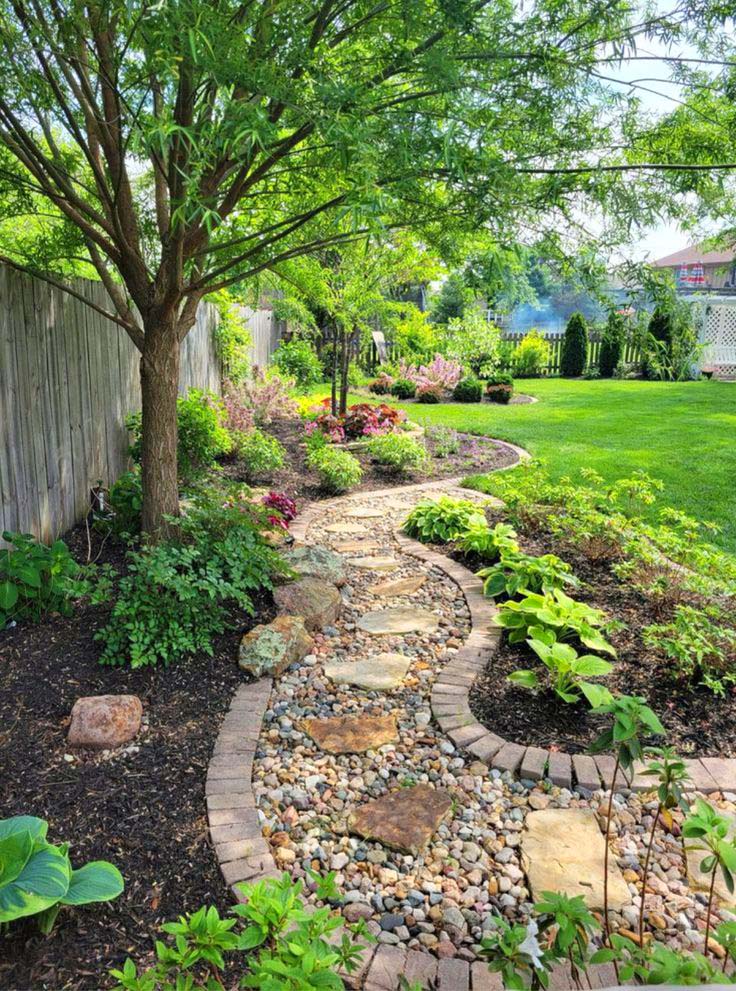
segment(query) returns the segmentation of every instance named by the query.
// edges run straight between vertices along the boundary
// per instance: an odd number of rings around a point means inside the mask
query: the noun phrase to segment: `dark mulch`
[[[114,862],[124,874],[127,889],[114,904],[62,909],[51,936],[40,936],[32,919],[16,923],[0,941],[0,987],[7,989],[94,989],[108,985],[107,971],[131,954],[139,960],[151,951],[158,924],[206,903],[227,909],[226,891],[207,837],[204,778],[219,724],[242,674],[236,664],[238,639],[253,622],[244,617],[238,628],[218,637],[213,658],[197,657],[163,670],[101,667],[94,632],[104,624],[105,609],[86,605],[71,618],[53,617],[38,625],[21,625],[0,634],[0,817],[29,813],[48,820],[50,841],[70,841],[72,862],[78,865],[96,858]],[[87,752],[68,762],[65,738],[70,710],[78,696],[128,692],[141,696],[149,728],[136,742],[140,752],[106,758]],[[85,535],[78,530],[67,537],[72,548],[86,554]],[[104,549],[102,559],[119,566],[122,550],[113,545]]]
[[[436,446],[430,438],[425,441],[432,459],[426,471],[403,475],[388,472],[374,463],[365,451],[357,450],[350,451],[360,460],[364,474],[359,490],[370,490],[422,482],[429,480],[486,472],[516,463],[517,457],[514,452],[490,439],[467,434],[460,434],[461,446],[459,453],[440,458],[434,456]],[[307,467],[303,422],[292,418],[283,418],[273,422],[266,429],[279,439],[287,450],[286,467],[267,482],[270,488],[285,492],[298,500],[310,500],[323,498],[325,494],[319,490],[318,476]],[[226,474],[233,480],[246,481],[246,476],[236,460],[225,465]]]
[[[105,624],[106,608],[82,605],[72,618],[50,617],[38,625],[25,624],[0,633],[0,818],[29,813],[49,820],[49,840],[71,842],[72,863],[79,865],[92,859],[108,859],[120,868],[126,881],[126,892],[113,904],[63,910],[50,937],[40,937],[32,920],[21,921],[0,937],[0,989],[96,989],[110,984],[106,973],[130,955],[139,961],[151,953],[158,925],[207,903],[226,911],[229,901],[207,835],[204,779],[219,725],[241,676],[236,663],[238,639],[255,622],[236,616],[237,628],[218,637],[213,658],[200,656],[164,669],[132,670],[99,666],[95,632]],[[149,729],[135,742],[140,751],[104,758],[91,752],[67,761],[66,732],[70,710],[78,697],[129,692],[141,696]],[[284,419],[270,428],[287,447],[287,468],[267,484],[304,500],[319,497],[316,478],[306,470],[302,422]],[[486,470],[514,462],[515,455],[487,440],[465,437],[460,455],[432,460],[431,477],[445,477]],[[420,480],[429,476],[404,478],[387,475],[359,453],[365,468],[364,490]],[[99,559],[124,572],[124,548],[110,539],[103,547]],[[87,535],[80,526],[65,537],[80,562],[87,558]],[[258,622],[270,617],[271,604],[265,595],[259,605]],[[231,478],[243,477],[237,462],[224,467]],[[93,558],[101,548],[99,536],[93,535]]]
[[[645,647],[640,636],[641,627],[670,620],[672,609],[662,610],[644,596],[630,588],[612,573],[609,561],[591,561],[573,548],[559,546],[551,535],[538,531],[532,536],[522,533],[522,548],[533,554],[553,552],[571,564],[574,574],[586,584],[571,595],[605,611],[610,618],[625,622],[626,628],[607,637],[617,650],[614,671],[604,682],[611,690],[646,697],[667,730],[667,741],[683,756],[736,756],[736,690],[732,690],[722,699],[703,687],[673,677],[671,662],[658,651]],[[590,716],[585,704],[573,706],[563,702],[552,692],[533,693],[511,684],[506,677],[519,668],[535,668],[542,674],[545,670],[534,654],[523,644],[509,645],[505,636],[501,647],[471,692],[471,709],[482,723],[505,739],[522,744],[556,748],[572,753],[582,752],[606,724],[603,718]]]

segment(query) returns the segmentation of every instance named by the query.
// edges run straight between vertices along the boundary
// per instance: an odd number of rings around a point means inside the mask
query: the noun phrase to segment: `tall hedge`
[[[620,313],[611,310],[601,340],[601,345],[599,357],[599,373],[602,378],[608,378],[612,377],[621,358],[624,340],[624,320]]]
[[[584,317],[580,312],[571,314],[565,330],[562,347],[560,367],[561,375],[565,377],[578,377],[582,375],[585,369],[587,358],[588,335],[586,322]]]
[[[663,307],[658,305],[653,311],[648,324],[648,332],[655,340],[664,344],[667,352],[671,350],[673,334],[673,323],[672,314]],[[658,377],[646,352],[652,348],[645,348],[645,354],[643,364],[643,373],[648,380]]]

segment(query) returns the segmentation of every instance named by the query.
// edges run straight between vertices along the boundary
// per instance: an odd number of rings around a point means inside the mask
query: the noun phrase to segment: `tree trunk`
[[[338,373],[338,330],[337,323],[333,320],[332,327],[332,359],[331,382],[331,411],[333,416],[338,416],[338,402],[337,397],[338,389],[337,385]]]
[[[340,378],[340,393],[339,410],[341,415],[345,415],[347,411],[348,383],[350,358],[349,335],[345,326],[341,324],[341,332],[340,339],[341,343]]]
[[[180,360],[180,345],[176,325],[173,320],[155,320],[145,327],[145,337],[141,365],[142,415],[142,484],[143,490],[142,531],[155,541],[171,535],[173,528],[163,517],[179,515],[179,503],[177,461],[177,402]]]

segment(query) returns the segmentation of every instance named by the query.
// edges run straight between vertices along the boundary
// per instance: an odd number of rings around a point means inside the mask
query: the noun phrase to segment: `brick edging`
[[[456,746],[467,751],[494,768],[518,774],[521,778],[534,781],[547,778],[560,787],[572,788],[573,783],[587,791],[611,788],[615,759],[610,755],[573,754],[510,742],[489,730],[477,721],[470,708],[469,695],[476,679],[492,658],[500,643],[501,629],[488,624],[497,611],[494,601],[483,594],[482,582],[465,566],[395,530],[394,536],[403,551],[441,570],[461,588],[470,613],[471,631],[464,644],[448,662],[433,684],[431,702],[433,716],[440,728]],[[718,792],[736,792],[736,758],[703,757],[685,759],[693,790],[707,794]],[[636,768],[633,778],[620,770],[615,784],[637,791],[652,791],[652,778],[640,774],[641,768]]]

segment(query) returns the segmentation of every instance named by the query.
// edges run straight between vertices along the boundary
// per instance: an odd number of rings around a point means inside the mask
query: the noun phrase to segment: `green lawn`
[[[421,422],[446,424],[458,429],[513,441],[545,461],[555,478],[585,466],[593,468],[609,481],[639,468],[664,481],[661,502],[718,524],[723,532],[714,542],[736,552],[736,384],[703,381],[677,384],[634,381],[591,381],[552,379],[518,381],[517,388],[540,399],[539,403],[504,407],[493,404],[449,404],[405,407],[412,418]]]

